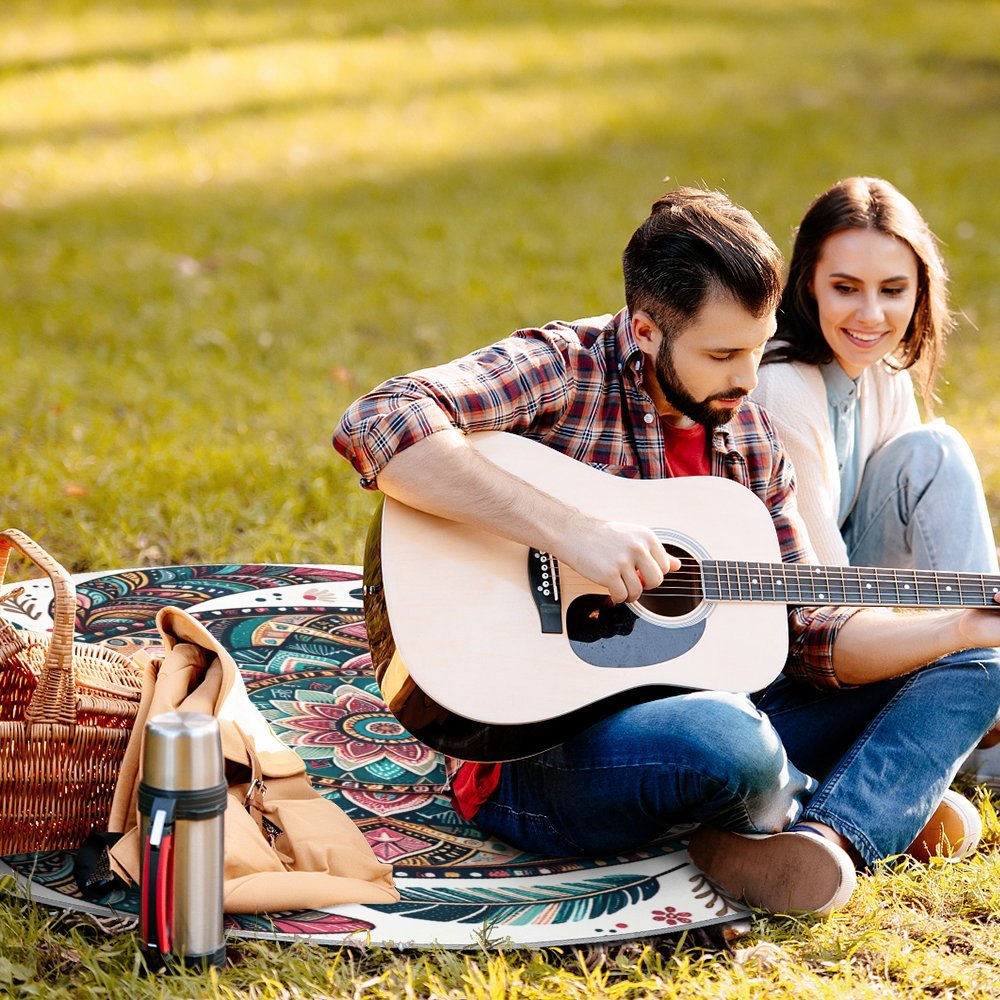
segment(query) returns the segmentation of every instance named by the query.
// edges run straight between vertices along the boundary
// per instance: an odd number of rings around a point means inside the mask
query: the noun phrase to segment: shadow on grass
[[[167,561],[323,559],[356,562],[368,506],[356,497],[355,476],[329,448],[329,433],[348,401],[387,375],[447,360],[523,326],[616,310],[622,303],[619,251],[670,175],[671,182],[720,186],[756,212],[783,247],[807,200],[837,177],[862,171],[890,176],[923,207],[946,244],[961,218],[974,218],[981,233],[1000,232],[1000,209],[977,194],[995,183],[996,148],[982,146],[997,75],[981,74],[975,90],[943,74],[959,56],[919,69],[933,43],[914,37],[872,112],[871,81],[863,72],[825,92],[806,79],[814,57],[849,53],[848,69],[874,66],[878,46],[851,51],[855,27],[820,34],[841,20],[825,6],[800,10],[794,34],[764,42],[765,33],[785,18],[782,5],[672,3],[612,6],[595,1],[536,9],[523,1],[506,8],[496,23],[549,25],[705,23],[706,9],[724,34],[737,7],[760,73],[749,75],[744,46],[694,46],[661,68],[655,46],[631,63],[601,62],[595,80],[620,94],[621,113],[581,119],[576,130],[534,145],[517,134],[486,149],[459,136],[453,156],[428,166],[391,151],[407,122],[367,161],[284,170],[255,183],[166,184],[84,196],[50,207],[2,211],[0,304],[5,316],[7,380],[0,406],[9,456],[0,501],[9,521],[30,529],[42,522],[54,549],[72,565],[127,565],[154,548]],[[136,61],[213,46],[305,36],[315,14],[317,32],[374,36],[399,22],[406,31],[464,27],[483,31],[485,6],[422,3],[393,18],[387,2],[346,13],[303,3],[281,14],[292,27],[274,35],[255,28],[244,38],[197,38],[188,25],[165,47],[134,45]],[[121,130],[183,130],[259,118],[262,131],[274,118],[324,107],[329,94],[284,101],[246,102],[218,111],[126,121]],[[431,97],[473,87],[576,94],[574,73],[588,77],[587,52],[578,67],[550,66],[524,78],[498,66],[426,90]],[[951,260],[953,271],[988,304],[994,283],[988,240],[972,255]],[[86,137],[85,129],[39,130],[16,137],[64,145]],[[789,40],[811,33],[817,50],[778,66]],[[247,19],[269,16],[270,4],[239,4]],[[912,80],[922,81],[920,114],[913,114]],[[952,135],[948,150],[928,143],[928,135]],[[201,5],[188,2],[176,16],[196,18]],[[963,185],[954,183],[956,157],[963,163]]]
[[[219,53],[290,42],[334,40],[377,40],[399,32],[462,31],[484,32],[527,24],[568,25],[574,29],[619,26],[627,18],[640,17],[647,30],[704,23],[707,17],[731,18],[769,30],[787,23],[789,15],[781,4],[760,4],[750,8],[740,0],[662,0],[654,4],[611,0],[548,0],[543,6],[532,0],[511,0],[500,5],[490,0],[426,0],[405,5],[397,0],[367,0],[362,4],[332,4],[311,0],[291,0],[276,6],[272,0],[213,0],[209,8],[202,0],[146,0],[129,6],[131,15],[139,20],[146,16],[159,26],[157,42],[101,38],[101,45],[83,43],[74,51],[41,56],[0,58],[0,74],[30,74],[62,69],[83,70],[107,61],[137,65],[191,54],[193,45]],[[49,6],[54,15],[72,16],[74,9],[89,17],[121,15],[120,4],[71,2]],[[9,0],[5,12],[11,24],[30,23],[38,9],[31,0]],[[794,16],[822,21],[832,16],[820,8],[799,9]]]

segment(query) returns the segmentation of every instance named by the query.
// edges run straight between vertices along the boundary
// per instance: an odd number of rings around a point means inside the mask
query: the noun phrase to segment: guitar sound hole
[[[667,551],[681,560],[681,566],[679,570],[666,574],[662,585],[658,588],[643,593],[637,603],[652,614],[664,618],[679,618],[691,613],[701,605],[703,598],[699,563],[690,553],[673,544],[664,544]]]

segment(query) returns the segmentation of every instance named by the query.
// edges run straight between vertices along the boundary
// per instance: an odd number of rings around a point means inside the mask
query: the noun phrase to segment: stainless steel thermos
[[[225,954],[223,922],[223,826],[227,792],[218,720],[207,714],[175,711],[155,716],[146,723],[142,774],[138,795],[141,839],[140,918],[141,949],[149,967],[223,965]]]

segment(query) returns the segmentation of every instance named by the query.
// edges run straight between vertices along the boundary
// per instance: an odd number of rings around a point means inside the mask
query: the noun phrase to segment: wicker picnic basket
[[[62,566],[28,536],[14,528],[0,532],[0,585],[5,577],[10,551],[13,547],[49,575],[54,596],[52,633],[16,629],[0,616],[0,855],[42,850],[75,849],[93,828],[106,828],[115,783],[140,702],[141,670],[132,660],[106,647],[74,642],[76,599],[74,583]],[[13,601],[22,591],[12,591],[0,600]]]

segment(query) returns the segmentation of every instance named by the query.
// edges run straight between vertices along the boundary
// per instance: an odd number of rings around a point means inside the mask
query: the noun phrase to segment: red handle
[[[173,911],[174,905],[173,802],[169,800],[155,799],[150,812],[150,828],[142,844],[142,883],[140,887],[140,930],[143,949],[151,956],[156,955],[161,961],[172,951]]]

